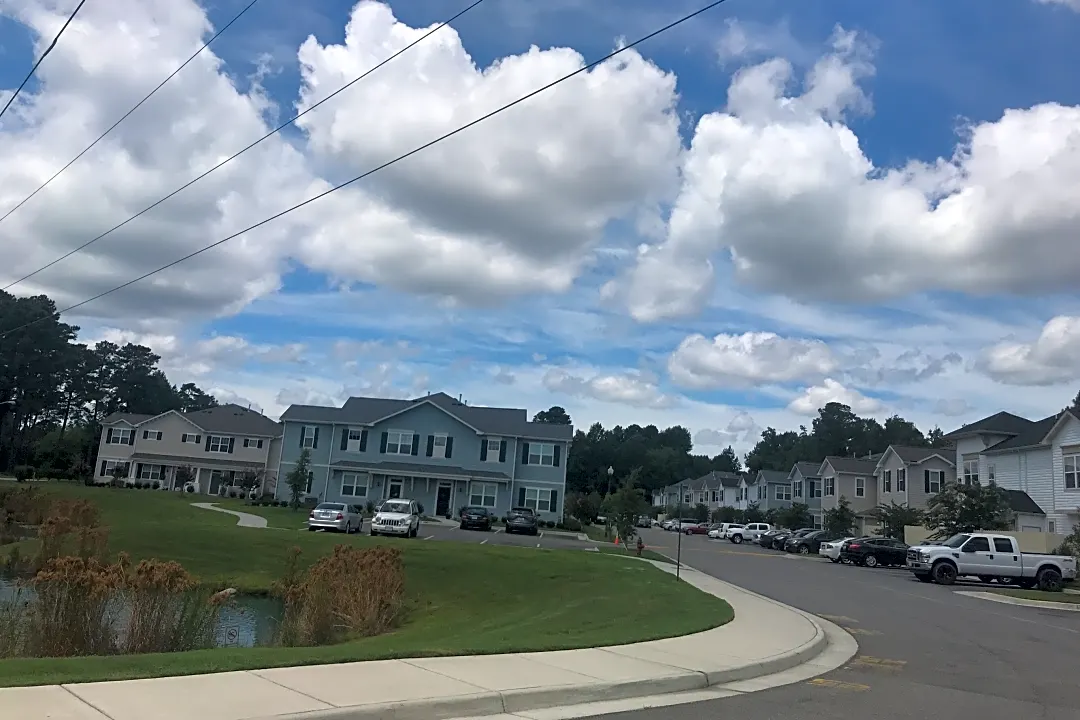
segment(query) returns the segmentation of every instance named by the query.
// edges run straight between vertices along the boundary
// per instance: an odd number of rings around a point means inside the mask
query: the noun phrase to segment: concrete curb
[[[953,591],[957,594],[1010,605],[1056,610],[1068,612],[1080,612],[1080,604],[1072,603],[1044,601],[1013,597],[990,592],[970,591]]]

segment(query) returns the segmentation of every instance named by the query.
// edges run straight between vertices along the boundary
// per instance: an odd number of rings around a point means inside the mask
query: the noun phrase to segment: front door
[[[388,483],[388,493],[387,495],[388,499],[397,499],[402,497],[403,484],[403,480],[395,478],[396,479],[390,479]]]
[[[451,512],[452,488],[450,485],[446,485],[440,484],[437,491],[437,496],[435,514],[440,517],[450,517]]]

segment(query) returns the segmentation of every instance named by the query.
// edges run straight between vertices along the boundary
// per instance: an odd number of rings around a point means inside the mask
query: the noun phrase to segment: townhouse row
[[[442,392],[411,400],[351,397],[340,407],[293,405],[276,421],[234,404],[192,413],[169,412],[155,416],[116,413],[104,419],[96,472],[97,482],[107,482],[117,473],[133,480],[160,481],[164,489],[177,489],[177,469],[191,468],[196,491],[213,495],[244,473],[255,472],[263,478],[263,491],[288,500],[290,493],[286,480],[305,452],[309,462],[304,492],[305,499],[365,505],[403,496],[419,502],[430,515],[451,516],[464,506],[482,506],[501,516],[512,507],[531,507],[545,520],[558,520],[563,513],[567,457],[573,426],[529,422],[526,409],[471,406]]]

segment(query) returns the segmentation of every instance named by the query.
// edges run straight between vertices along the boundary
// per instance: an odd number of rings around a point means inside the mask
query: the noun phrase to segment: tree
[[[778,510],[776,514],[776,522],[779,526],[793,530],[811,526],[813,522],[808,505],[801,503],[793,503],[791,507]]]
[[[823,529],[834,535],[846,535],[853,531],[857,520],[855,512],[851,509],[851,503],[842,494],[837,501],[837,507],[826,510],[823,516]]]
[[[290,493],[290,506],[294,511],[299,508],[301,502],[301,498],[306,492],[308,487],[310,468],[310,451],[307,449],[303,449],[293,468],[286,476],[286,480]]]
[[[592,523],[599,515],[602,502],[600,494],[595,491],[591,493],[584,493],[576,492],[567,494],[565,505],[565,513],[585,523]]]
[[[196,472],[192,466],[177,466],[174,474],[173,487],[184,491],[186,487],[189,483],[194,483],[197,477]]]
[[[711,459],[712,470],[723,471],[734,473],[742,473],[742,465],[733,447],[728,446],[718,455]]]
[[[893,501],[889,505],[881,504],[870,512],[871,516],[879,523],[884,536],[904,541],[905,535],[904,527],[909,526],[923,526],[924,519],[922,511]]]
[[[930,499],[924,518],[924,526],[934,531],[932,537],[943,538],[956,534],[986,530],[1004,530],[1011,527],[1013,516],[1006,493],[994,483],[966,485],[959,483],[950,483]]]
[[[206,393],[193,383],[185,383],[177,391],[180,404],[180,410],[183,412],[194,412],[212,408],[218,405],[216,398]]]
[[[927,435],[927,440],[930,447],[935,449],[949,446],[949,441],[944,438],[944,433],[939,427],[935,426]]]
[[[639,517],[647,512],[648,504],[641,490],[634,487],[634,479],[631,475],[613,494],[606,499],[605,508],[608,521],[614,526],[621,541],[628,544],[636,535],[636,524]]]
[[[547,410],[537,412],[534,416],[532,422],[559,425],[572,425],[571,417],[565,409],[559,406],[553,406]]]
[[[1069,408],[1075,412],[1080,413],[1080,391],[1078,391],[1071,404]]]
[[[234,480],[234,484],[242,488],[246,497],[251,491],[262,488],[265,477],[265,470],[261,469],[246,469]]]

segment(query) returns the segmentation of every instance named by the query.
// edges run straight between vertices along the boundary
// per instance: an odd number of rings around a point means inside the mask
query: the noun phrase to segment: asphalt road
[[[591,541],[583,541],[560,535],[549,534],[542,530],[535,536],[516,534],[507,534],[501,527],[489,532],[474,530],[461,530],[456,526],[421,524],[418,538],[422,540],[462,542],[468,543],[504,545],[553,549],[591,549],[596,547],[596,543]]]
[[[743,720],[926,720],[933,717],[954,720],[1012,720],[1037,717],[1046,720],[1078,720],[1080,713],[1080,613],[1010,606],[962,596],[945,587],[920,583],[903,570],[868,569],[834,564],[820,558],[802,558],[743,545],[683,536],[682,560],[696,569],[828,619],[852,632],[861,650],[845,667],[809,682],[708,702],[605,716],[622,720],[703,720],[734,717]],[[642,533],[651,548],[674,555],[677,536],[651,529]]]

